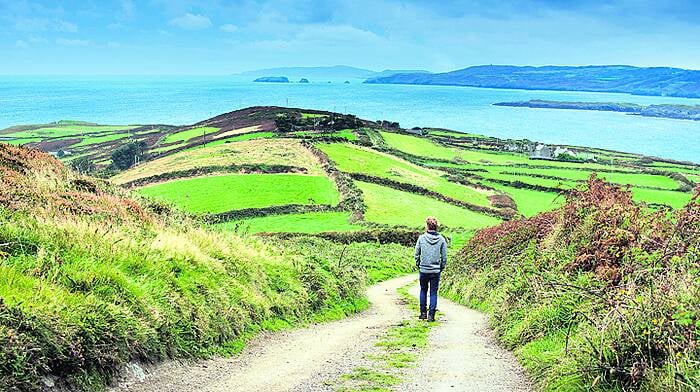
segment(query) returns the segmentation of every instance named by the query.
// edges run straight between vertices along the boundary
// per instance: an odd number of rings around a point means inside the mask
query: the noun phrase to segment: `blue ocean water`
[[[700,99],[631,96],[623,94],[512,90],[438,86],[366,85],[355,79],[349,83],[271,84],[237,80],[233,77],[218,76],[214,77],[52,77],[2,76],[0,80],[0,129],[13,125],[49,122],[64,119],[91,121],[106,124],[133,124],[160,123],[180,125],[193,123],[224,112],[255,105],[272,105],[320,109],[351,113],[364,118],[399,121],[402,126],[433,126],[506,138],[525,138],[550,143],[599,147],[683,160],[700,161],[700,121],[660,119],[605,112],[519,108],[491,106],[494,102],[536,99],[571,101],[626,102],[643,104],[668,103],[699,105]]]

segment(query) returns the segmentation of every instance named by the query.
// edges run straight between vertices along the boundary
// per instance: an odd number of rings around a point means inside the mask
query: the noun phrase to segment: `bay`
[[[661,103],[700,105],[700,99],[634,96],[626,94],[488,89],[466,87],[362,84],[360,80],[351,80],[349,84],[336,80],[329,84],[324,81],[301,84],[256,83],[229,76],[194,77],[190,76],[59,77],[53,76],[0,76],[0,129],[14,125],[51,122],[63,119],[91,121],[106,124],[190,124],[226,112],[253,105],[270,105],[321,109],[355,114],[363,118],[399,121],[403,127],[422,126],[441,127],[505,138],[522,138],[556,144],[565,144],[605,148],[681,160],[700,162],[700,121],[651,118],[608,112],[503,107],[491,106],[495,102],[537,99],[565,101],[626,102],[648,105]]]

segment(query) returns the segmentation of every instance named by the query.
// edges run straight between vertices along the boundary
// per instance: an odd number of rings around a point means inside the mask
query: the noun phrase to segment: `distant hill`
[[[304,67],[287,67],[273,68],[249,71],[241,73],[240,76],[251,78],[257,78],[272,75],[283,75],[291,79],[296,79],[305,78],[313,82],[325,81],[329,80],[340,79],[344,80],[349,79],[363,79],[391,76],[400,73],[425,74],[430,72],[423,70],[386,70],[379,72],[367,69],[341,65],[334,66]]]
[[[495,106],[524,107],[533,108],[556,109],[582,110],[605,111],[621,112],[649,117],[656,117],[682,119],[700,121],[700,106],[680,105],[665,104],[644,106],[636,104],[624,103],[600,102],[570,102],[539,100],[531,100],[529,101],[505,102],[494,103]]]
[[[665,67],[644,68],[620,65],[571,67],[567,66],[546,66],[542,67],[497,65],[482,65],[444,73],[427,74],[423,73],[405,73],[369,79],[364,83],[393,84],[447,85],[494,88],[575,91],[585,91],[627,93],[637,95],[686,97],[700,98],[700,71]]]

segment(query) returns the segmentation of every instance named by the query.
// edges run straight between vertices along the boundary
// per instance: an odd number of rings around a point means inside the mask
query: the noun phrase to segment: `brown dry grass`
[[[191,169],[198,167],[249,164],[271,164],[287,165],[291,163],[296,166],[306,168],[309,175],[325,175],[318,161],[311,152],[304,148],[298,140],[288,139],[257,139],[185,151],[148,162],[124,172],[112,178],[113,182],[117,184],[122,184],[142,178],[175,171]]]
[[[249,133],[259,131],[262,129],[262,126],[258,125],[254,126],[252,126],[240,128],[235,129],[214,135],[213,140],[214,138],[214,140],[246,133]]]

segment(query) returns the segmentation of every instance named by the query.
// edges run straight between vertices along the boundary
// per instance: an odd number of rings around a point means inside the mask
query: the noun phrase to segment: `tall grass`
[[[86,177],[77,177],[52,158],[38,152],[0,145],[0,332],[0,390],[39,390],[47,379],[76,390],[100,390],[130,361],[159,361],[167,358],[198,357],[214,354],[229,354],[241,349],[245,337],[262,328],[275,328],[300,322],[341,317],[365,307],[363,286],[380,274],[394,275],[408,268],[386,261],[381,253],[368,252],[365,259],[358,258],[358,249],[339,259],[337,253],[349,251],[328,242],[280,246],[232,234],[210,231],[197,227],[196,223],[161,206],[129,198],[124,192]],[[373,248],[372,243],[355,246]],[[324,250],[314,256],[313,248]]]
[[[697,198],[678,211],[651,211],[634,203],[630,192],[592,177],[585,191],[574,192],[563,208],[521,221],[512,221],[477,233],[448,267],[442,285],[444,293],[462,302],[491,313],[493,326],[500,340],[509,348],[514,349],[540,388],[544,390],[645,390],[700,390],[700,281],[697,277],[700,270],[700,205]]]

